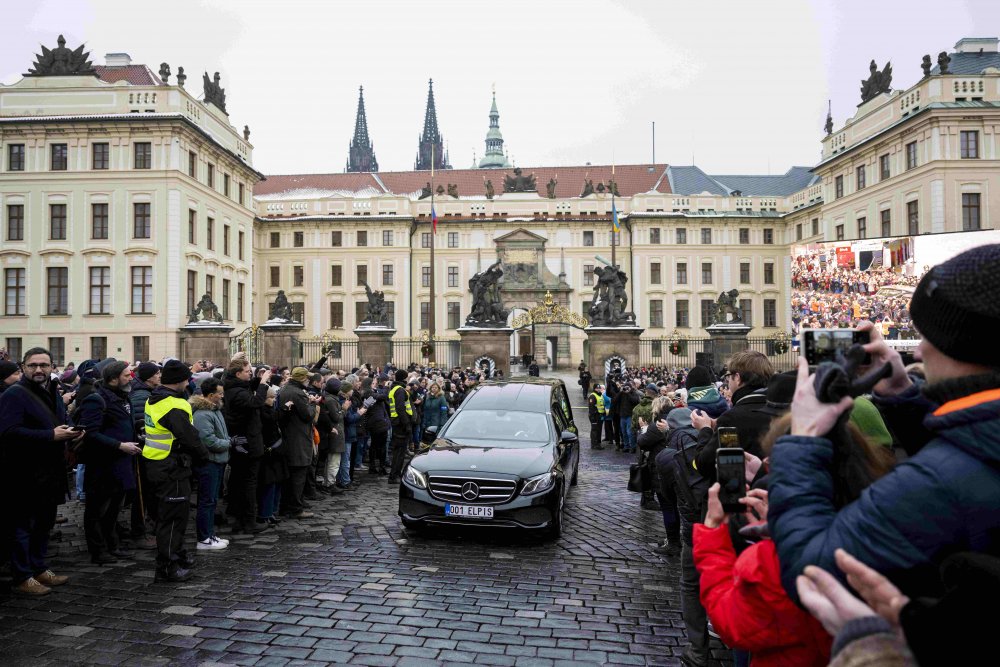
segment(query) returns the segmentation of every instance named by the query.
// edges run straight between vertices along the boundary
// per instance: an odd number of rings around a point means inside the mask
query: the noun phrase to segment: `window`
[[[188,170],[190,178],[196,178],[197,159],[197,155],[194,151],[189,151],[188,160]]]
[[[368,243],[368,234],[366,230],[359,230],[357,233],[357,247],[367,247]]]
[[[19,337],[8,337],[6,340],[6,348],[8,351],[12,360],[18,360],[22,359],[22,339]]]
[[[189,244],[196,244],[197,240],[197,232],[196,228],[197,214],[196,210],[189,209],[188,230],[188,240]]]
[[[448,267],[447,278],[447,286],[450,288],[454,288],[459,286],[459,271],[458,267],[450,266],[452,267]]]
[[[364,322],[367,314],[367,301],[361,301],[359,302],[355,302],[355,325],[358,326]]]
[[[186,289],[187,299],[187,312],[191,313],[194,309],[197,302],[196,292],[197,286],[197,271],[188,270],[187,273],[187,285]]]
[[[429,329],[429,302],[419,302],[419,329]]]
[[[712,244],[712,232],[711,228],[701,228],[701,244]]]
[[[979,159],[978,147],[979,141],[979,131],[960,131],[960,153],[962,159]]]
[[[68,151],[67,144],[51,144],[51,151],[50,170],[68,170]]]
[[[796,240],[802,240],[803,236],[803,224],[799,222],[796,226]]]
[[[963,231],[979,230],[981,228],[980,223],[980,193],[962,193],[962,213]]]
[[[239,260],[244,260],[245,233],[241,229],[238,233],[238,246],[237,251]]]
[[[342,287],[342,272],[343,266],[338,264],[339,265],[331,265],[331,286],[336,287]]]
[[[908,235],[919,235],[919,207],[917,199],[906,203],[907,205]]]
[[[773,327],[777,326],[776,301],[775,299],[763,299],[764,322],[763,326],[768,327]]]
[[[661,242],[660,228],[650,228],[650,244],[657,245]]]
[[[763,228],[763,243],[767,245],[774,244],[774,232],[773,228]]]
[[[133,234],[134,238],[139,239],[147,239],[151,238],[151,203],[133,203],[133,219],[134,223]]]
[[[110,166],[109,161],[110,152],[108,143],[94,143],[92,146],[92,169],[97,170],[107,170]]]
[[[90,358],[100,360],[107,358],[107,337],[100,336],[90,338],[91,353]]]
[[[686,328],[690,326],[689,317],[689,301],[685,299],[678,299],[675,303],[676,326],[680,328]]]
[[[297,266],[293,266],[293,287],[302,287],[304,284],[304,267],[300,265],[295,265]]]
[[[66,204],[50,204],[50,240],[66,240],[67,236],[67,231]]]
[[[230,255],[230,241],[231,229],[230,225],[224,225],[223,230],[223,253],[226,257]]]
[[[7,206],[7,241],[20,241],[24,240],[24,204],[11,204]]]
[[[843,176],[842,175],[835,177],[835,199],[843,198]]]
[[[712,277],[712,264],[709,262],[703,262],[701,269],[702,272],[701,281],[704,284],[710,284],[713,282]]]
[[[343,244],[342,233],[341,231],[331,231],[331,247],[342,247]]]
[[[230,279],[223,279],[222,284],[222,296],[221,313],[223,320],[230,320]]]
[[[90,275],[90,314],[110,314],[110,292],[111,286],[110,267],[91,267],[89,271]]]
[[[653,299],[649,301],[650,321],[650,327],[655,328],[663,328],[663,301],[660,299]]]
[[[739,280],[741,284],[748,284],[751,282],[750,277],[750,262],[740,262],[740,276]]]
[[[47,270],[47,315],[68,315],[68,267],[49,267]]]
[[[676,283],[681,284],[688,284],[688,266],[686,262],[678,262],[676,266]]]
[[[389,247],[393,246],[393,230],[383,230],[382,237],[382,245],[385,247]]]
[[[458,329],[461,325],[461,316],[460,314],[461,302],[447,302],[447,329]]]
[[[280,248],[280,232],[271,232],[269,240],[269,248]]]
[[[206,219],[206,230],[207,250],[214,250],[214,219],[210,217]]]
[[[243,183],[238,183],[238,201],[240,205],[243,205],[245,200],[245,187]]]
[[[863,190],[866,186],[866,173],[864,165],[856,167],[856,190]]]
[[[153,298],[152,283],[152,267],[144,266],[133,266],[131,269],[131,283],[132,297],[131,312],[134,314],[148,314],[152,313],[152,302]]]
[[[223,174],[223,192],[224,196],[229,197],[230,195],[230,190],[231,178],[229,174]]]
[[[151,142],[138,142],[134,144],[134,169],[151,169],[152,157]]]
[[[329,329],[342,329],[344,326],[344,313],[343,302],[339,301],[329,303]]]
[[[428,266],[421,266],[421,287],[429,287],[431,278],[431,268]]]
[[[448,232],[447,240],[448,248],[459,248],[459,236],[458,232]]]
[[[844,234],[845,232],[843,224],[838,224],[835,229],[835,236],[836,240],[841,241],[839,240],[844,240]]]
[[[356,268],[356,284],[361,287],[367,283],[368,275],[368,265],[358,265]]]
[[[583,282],[584,286],[594,286],[594,268],[595,268],[593,264],[584,264],[583,267],[584,271],[583,278]]]
[[[23,144],[8,144],[8,171],[24,171],[25,167],[25,149]]]
[[[700,301],[701,309],[701,327],[705,328],[709,326],[713,323],[716,309],[716,304],[714,300],[710,299],[703,299]]]
[[[237,321],[245,321],[244,314],[244,307],[245,303],[244,299],[245,287],[244,283],[237,283]]]
[[[48,337],[48,349],[51,354],[53,363],[58,366],[62,366],[65,362],[65,339],[62,337]]]
[[[293,247],[299,248],[304,247],[304,232],[300,231],[296,231],[293,235]]]
[[[22,268],[16,268],[12,269],[5,269],[5,308],[4,313],[9,316],[16,315],[25,315],[25,279],[26,269]],[[11,352],[12,358],[16,358],[12,351],[8,347],[8,351]]]
[[[382,269],[382,286],[389,286],[393,285],[394,271],[394,264],[383,264]]]
[[[290,306],[292,310],[292,319],[296,322],[305,325],[304,308],[304,302],[291,302]]]
[[[269,270],[270,270],[270,274],[269,287],[280,287],[280,266],[271,266]]]
[[[147,360],[150,358],[149,351],[149,336],[132,336],[133,346],[133,354],[132,359],[137,360]]]
[[[752,327],[752,299],[739,299],[739,306],[742,316],[743,324]]]
[[[214,189],[214,173],[215,169],[213,164],[209,163],[207,166],[207,186]]]
[[[812,221],[812,228],[811,232],[813,236],[819,235],[820,231],[820,222],[819,218],[813,218]]]
[[[206,274],[205,279],[205,291],[208,296],[214,301],[215,297],[214,290],[214,286],[215,276]]]
[[[887,209],[880,212],[881,222],[881,237],[888,237],[892,235],[891,222],[891,210]]]
[[[867,238],[867,234],[866,217],[860,217],[857,221],[857,233],[859,239],[863,239]]]
[[[583,246],[588,247],[594,246],[594,231],[583,231]]]
[[[422,232],[421,235],[421,248],[425,249],[429,249],[431,246],[431,232]]]
[[[739,228],[739,243],[745,245],[750,243],[750,228]]]
[[[906,166],[907,170],[914,169],[917,165],[917,141],[906,144]]]
[[[889,154],[885,154],[879,157],[880,180],[885,180],[890,178],[890,158]]]
[[[661,262],[652,262],[650,265],[650,282],[653,284],[661,284]]]
[[[92,239],[101,240],[105,240],[109,238],[109,230],[108,225],[109,223],[108,204],[104,203],[96,203],[91,206],[92,214]]]
[[[771,285],[775,284],[775,275],[774,266],[775,266],[773,262],[764,262],[764,285]]]
[[[581,314],[585,317],[590,317],[590,310],[593,302],[586,300],[582,302],[582,310]]]
[[[387,301],[386,305],[387,323],[390,328],[395,328],[395,301]]]

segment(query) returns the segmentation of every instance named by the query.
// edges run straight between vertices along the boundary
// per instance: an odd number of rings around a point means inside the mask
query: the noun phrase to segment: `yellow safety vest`
[[[397,418],[398,416],[395,397],[397,390],[402,390],[406,397],[404,405],[406,414],[412,417],[413,413],[411,402],[410,403],[408,392],[402,387],[397,385],[391,388],[389,394],[389,400],[390,418]]]
[[[173,409],[181,409],[187,413],[189,421],[193,424],[193,417],[191,405],[188,401],[175,397],[167,397],[154,404],[147,401],[145,408],[145,428],[146,438],[142,453],[143,457],[152,460],[163,460],[169,456],[175,436],[172,432],[159,424],[160,420]]]
[[[595,399],[596,405],[597,410],[600,415],[604,415],[606,411],[605,408],[604,399],[603,395],[598,394],[595,392],[591,394]]]

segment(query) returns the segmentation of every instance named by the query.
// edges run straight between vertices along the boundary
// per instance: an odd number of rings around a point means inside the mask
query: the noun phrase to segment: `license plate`
[[[455,517],[482,519],[492,519],[494,516],[494,508],[490,506],[474,506],[445,504],[445,515]]]

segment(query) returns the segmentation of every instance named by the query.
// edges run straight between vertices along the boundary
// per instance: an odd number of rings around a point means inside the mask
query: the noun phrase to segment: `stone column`
[[[712,344],[713,371],[718,372],[725,366],[729,358],[734,354],[748,349],[747,337],[751,327],[738,323],[733,324],[719,324],[711,325],[705,329],[709,334]]]
[[[461,327],[457,330],[461,338],[461,366],[466,367],[482,368],[484,362],[493,370],[498,369],[502,370],[505,378],[510,378],[510,337],[514,330],[510,328],[495,328]]]
[[[637,366],[640,358],[640,337],[645,329],[638,327],[609,327],[589,326],[584,330],[588,336],[589,357],[587,363],[595,382],[604,383],[607,372],[606,364],[613,359],[619,359],[623,366]]]
[[[295,322],[286,322],[282,323],[268,322],[259,327],[261,334],[262,357],[265,362],[272,365],[294,367],[299,363],[297,350],[293,350],[294,342],[305,328],[302,324]]]
[[[191,324],[180,329],[179,338],[179,351],[180,359],[186,362],[192,362],[204,359],[225,366],[231,356],[230,351],[230,337],[233,327],[220,323],[207,323],[205,324]]]
[[[358,364],[370,363],[373,367],[384,366],[393,359],[393,351],[392,338],[396,332],[395,328],[363,326],[355,329],[354,333],[358,336]]]

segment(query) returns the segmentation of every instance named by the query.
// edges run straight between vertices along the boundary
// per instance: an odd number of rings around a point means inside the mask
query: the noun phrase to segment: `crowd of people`
[[[708,368],[696,367],[660,386],[635,378],[623,391],[630,402],[642,396],[630,414],[637,449],[645,454],[646,473],[631,490],[652,489],[662,510],[665,539],[656,551],[670,558],[680,556],[682,614],[688,642],[682,664],[707,665],[711,632],[732,649],[735,665],[894,665],[987,664],[992,656],[986,640],[992,624],[985,610],[1000,590],[1000,353],[990,340],[1000,326],[1000,245],[986,245],[967,251],[927,271],[906,308],[922,335],[916,363],[906,367],[873,321],[860,322],[857,328],[870,331],[869,368],[844,359],[811,368],[802,358],[796,371],[776,373],[765,355],[751,350],[734,354],[721,377]],[[592,442],[601,443],[602,399],[591,402]],[[593,394],[602,397],[621,384],[609,376],[607,393],[595,385]],[[735,469],[720,464],[736,445]]]
[[[105,565],[134,557],[134,549],[156,549],[156,581],[177,582],[189,580],[196,561],[185,545],[191,498],[195,495],[196,551],[225,551],[230,541],[219,534],[258,534],[286,520],[310,520],[313,504],[357,489],[359,474],[387,477],[389,484],[398,484],[407,457],[420,448],[424,429],[442,426],[482,377],[470,368],[439,369],[412,365],[407,369],[360,367],[348,371],[329,368],[322,359],[310,368],[255,366],[240,352],[222,366],[203,360],[188,364],[176,359],[130,363],[110,358],[57,368],[48,350],[33,347],[18,361],[0,358],[0,461],[7,510],[2,516],[0,551],[12,578],[14,592],[42,596],[69,579],[50,570],[46,560],[50,533],[58,520],[56,509],[74,495],[68,478],[75,473],[75,499],[84,505],[82,522],[91,563]],[[225,500],[225,512],[217,511],[220,500]]]

